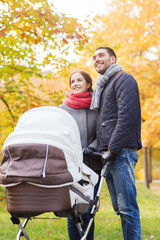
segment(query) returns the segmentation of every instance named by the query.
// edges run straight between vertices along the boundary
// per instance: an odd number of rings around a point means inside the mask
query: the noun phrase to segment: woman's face
[[[87,83],[85,79],[81,74],[77,72],[78,73],[74,73],[71,77],[71,91],[74,93],[87,92],[90,86],[90,83]]]

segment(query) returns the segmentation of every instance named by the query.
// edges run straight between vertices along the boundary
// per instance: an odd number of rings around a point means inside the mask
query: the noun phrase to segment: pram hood
[[[76,182],[80,180],[82,176],[82,172],[90,176],[90,179],[93,185],[95,185],[97,181],[97,175],[83,163],[83,158],[79,130],[76,122],[70,114],[64,110],[56,107],[47,106],[45,107],[40,107],[32,109],[26,112],[20,117],[14,130],[7,138],[4,143],[2,150],[3,155],[7,149],[11,146],[18,146],[24,144],[39,144],[53,146],[59,149],[62,149],[66,159],[67,167],[69,171],[72,176],[73,180],[72,182]]]

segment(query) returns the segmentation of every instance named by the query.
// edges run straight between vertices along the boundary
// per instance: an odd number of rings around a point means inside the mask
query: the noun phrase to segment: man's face
[[[94,66],[97,72],[101,74],[105,74],[104,73],[110,66],[116,62],[116,60],[114,56],[110,56],[107,51],[106,49],[100,49],[96,50],[94,55],[93,56]]]

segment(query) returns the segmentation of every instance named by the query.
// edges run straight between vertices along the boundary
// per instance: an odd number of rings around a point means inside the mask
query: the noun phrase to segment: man
[[[117,215],[120,215],[124,240],[141,240],[140,214],[136,198],[135,176],[134,172],[135,166],[138,160],[138,156],[137,152],[141,147],[141,113],[138,87],[136,80],[129,74],[123,71],[122,67],[115,63],[117,59],[115,52],[110,47],[98,47],[93,56],[94,66],[99,75],[96,83],[96,87],[93,95],[93,99],[91,105],[91,109],[99,108],[99,114],[97,122],[97,134],[98,152],[107,151],[106,160],[112,162],[106,177],[106,180],[114,209]]]

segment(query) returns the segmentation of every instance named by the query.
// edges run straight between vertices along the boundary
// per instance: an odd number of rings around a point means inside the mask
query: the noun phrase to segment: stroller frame
[[[24,236],[24,238],[30,240],[26,232],[25,227],[30,219],[46,212],[52,212],[59,217],[72,217],[77,227],[82,239],[85,239],[90,229],[95,215],[99,208],[99,196],[104,178],[106,173],[107,165],[102,169],[100,183],[96,197],[94,199],[94,187],[97,183],[98,179],[98,175],[88,166],[83,163],[83,154],[79,130],[78,126],[74,118],[66,111],[57,107],[47,106],[27,110],[19,119],[13,132],[9,134],[3,145],[2,151],[3,157],[0,169],[0,184],[6,188],[7,205],[7,209],[11,216],[12,223],[18,225],[20,230],[17,236],[17,240]],[[90,219],[86,229],[82,229],[82,214],[90,212]],[[105,159],[103,154],[98,153],[102,160]],[[21,224],[20,218],[26,218],[23,224]]]
[[[81,240],[85,240],[86,239],[92,224],[95,216],[99,209],[100,205],[100,198],[99,198],[103,183],[104,180],[108,172],[109,167],[111,163],[110,162],[106,162],[101,171],[101,175],[98,189],[95,197],[93,201],[93,205],[91,210],[90,213],[90,220],[84,232],[81,226],[81,217],[79,213],[75,211],[74,214],[74,220],[78,230],[81,237]],[[16,240],[20,240],[22,236],[25,237],[26,240],[30,240],[29,236],[28,235],[25,230],[25,228],[28,222],[31,218],[29,217],[24,220],[23,224],[22,225],[19,218],[14,216],[13,217],[12,213],[10,218],[13,224],[17,224],[18,225],[20,229],[17,235],[17,236]],[[100,156],[103,160],[103,154],[95,152],[93,155]],[[59,216],[59,212],[55,215]],[[62,210],[62,214],[63,216],[63,212]],[[67,216],[66,214],[65,218]]]

